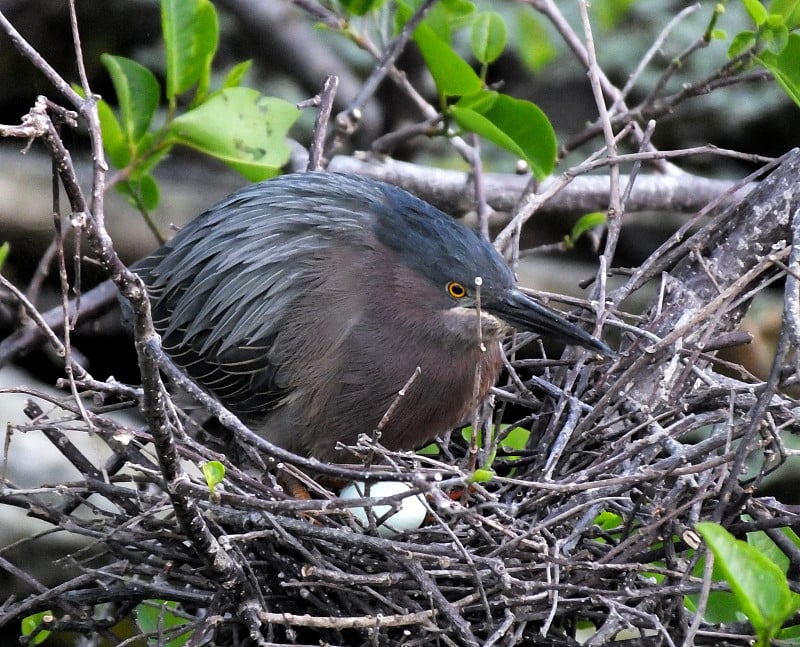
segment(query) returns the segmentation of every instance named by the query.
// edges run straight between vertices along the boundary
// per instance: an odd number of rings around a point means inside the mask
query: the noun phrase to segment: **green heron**
[[[513,274],[490,243],[443,212],[398,187],[365,178],[332,173],[311,172],[286,175],[246,187],[213,206],[179,231],[171,241],[133,267],[148,287],[155,325],[167,354],[193,378],[266,439],[289,450],[330,462],[347,462],[337,444],[354,445],[360,433],[371,433],[382,423],[381,442],[390,449],[414,449],[466,421],[475,404],[485,397],[501,370],[501,339],[511,326],[609,354],[609,347],[554,311],[530,299],[516,288]],[[419,367],[419,373],[401,398],[398,393]]]

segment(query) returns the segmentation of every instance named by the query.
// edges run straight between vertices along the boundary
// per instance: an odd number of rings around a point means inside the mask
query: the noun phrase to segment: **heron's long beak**
[[[569,321],[555,311],[540,304],[516,289],[512,289],[504,293],[499,300],[483,303],[481,307],[496,315],[514,327],[520,330],[534,332],[546,337],[553,337],[567,344],[579,345],[589,349],[595,350],[608,356],[613,356],[617,354],[603,342],[597,339],[587,332]]]

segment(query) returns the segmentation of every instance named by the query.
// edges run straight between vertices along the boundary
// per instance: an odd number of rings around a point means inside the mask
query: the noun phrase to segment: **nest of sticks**
[[[5,481],[0,504],[23,509],[58,532],[82,538],[81,548],[59,558],[75,575],[49,588],[0,553],[0,568],[31,592],[9,597],[0,608],[3,624],[42,612],[41,629],[79,633],[90,644],[122,644],[114,629],[129,618],[150,616],[149,637],[161,645],[180,637],[188,645],[431,645],[564,645],[648,636],[652,644],[676,645],[691,636],[695,644],[746,644],[753,638],[748,624],[726,626],[724,634],[688,611],[683,601],[718,587],[696,569],[701,554],[695,522],[716,519],[736,534],[763,528],[780,542],[779,526],[791,525],[796,517],[785,506],[756,494],[759,485],[786,457],[782,436],[798,430],[798,403],[791,395],[798,340],[798,227],[787,214],[797,212],[800,154],[793,152],[743,199],[714,217],[692,235],[670,241],[632,273],[611,299],[616,305],[655,277],[663,282],[660,297],[642,317],[626,317],[620,308],[605,313],[607,329],[618,331],[620,356],[603,359],[572,349],[563,361],[518,359],[527,338],[509,339],[507,377],[476,421],[485,440],[457,432],[439,441],[436,453],[423,456],[385,451],[376,436],[354,448],[360,467],[329,466],[272,451],[211,401],[206,403],[227,430],[225,454],[213,443],[187,432],[188,420],[166,397],[156,369],[166,366],[156,347],[138,330],[143,387],[75,377],[70,397],[50,402],[31,397],[25,431],[41,430],[79,474],[74,480],[25,490]],[[763,382],[716,358],[713,351],[744,341],[736,329],[752,297],[778,279],[786,280],[783,321],[770,378]],[[427,509],[423,525],[383,537],[374,516],[365,529],[351,513],[364,499],[341,500],[320,476],[335,480],[404,481],[409,489],[371,502],[397,508],[405,497],[419,496]],[[90,458],[72,439],[90,432],[105,443],[103,459]],[[136,404],[146,413],[142,424],[120,423],[108,410]],[[223,482],[211,488],[198,467],[213,460],[226,465]],[[528,442],[510,447],[502,440],[510,428],[525,428]],[[297,498],[286,488],[287,475],[310,489],[310,498]],[[793,564],[799,564],[797,548],[781,543]],[[25,539],[34,551],[42,535]]]

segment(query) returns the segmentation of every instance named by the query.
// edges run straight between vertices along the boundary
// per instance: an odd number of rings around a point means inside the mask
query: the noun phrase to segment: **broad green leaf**
[[[210,491],[213,494],[217,485],[218,485],[224,480],[225,474],[225,467],[220,461],[208,461],[202,465],[202,471]]]
[[[7,258],[10,251],[10,244],[6,241],[0,245],[0,268],[1,270],[4,263]]]
[[[708,595],[703,616],[704,620],[711,624],[719,624],[745,621],[746,617],[735,595],[728,591],[711,591]],[[684,603],[687,609],[693,612],[698,610],[697,604],[700,596],[696,594],[684,596]],[[702,578],[705,570],[705,558],[701,557],[691,572],[695,577]],[[718,562],[714,560],[712,571],[712,581],[716,582],[725,580]]]
[[[160,96],[159,84],[152,72],[135,61],[122,57],[103,54],[101,60],[111,76],[118,102],[121,120],[119,124],[123,135],[129,146],[135,145],[147,132],[158,105]]]
[[[604,225],[607,219],[605,212],[593,212],[584,215],[575,223],[570,234],[570,241],[573,243],[577,241],[583,234],[597,226]]]
[[[757,34],[752,31],[743,31],[735,35],[728,49],[728,57],[732,59],[742,54],[756,44]]]
[[[507,39],[507,31],[505,23],[499,14],[489,11],[477,13],[472,25],[471,36],[471,47],[474,55],[480,63],[487,64],[494,62],[502,53],[505,47]]]
[[[176,97],[198,84],[201,90],[208,87],[211,63],[218,44],[218,22],[216,10],[209,0],[161,0],[161,13],[166,62],[166,91],[168,99],[173,102]]]
[[[778,55],[768,51],[763,52],[755,59],[767,69],[795,103],[800,107],[800,63],[800,34],[793,33],[789,35],[786,45]]]
[[[762,531],[752,532],[747,534],[747,544],[753,547],[761,554],[766,557],[773,563],[778,566],[784,575],[788,572],[790,562],[788,557],[768,535]]]
[[[547,30],[538,15],[525,5],[516,13],[516,22],[517,38],[515,39],[517,51],[522,61],[530,70],[537,72],[556,58],[558,52]]]
[[[557,147],[555,132],[545,114],[533,103],[513,98],[506,95],[498,94],[489,109],[479,112],[472,108],[462,106],[461,101],[451,108],[451,114],[462,128],[482,136],[526,161],[537,179],[542,180],[552,172],[556,161]],[[471,99],[463,105],[476,105]]]
[[[179,616],[173,612],[178,608],[178,603],[174,601],[154,600],[149,600],[136,606],[135,611],[136,623],[142,633],[159,635],[167,630],[187,624],[188,620]],[[192,635],[190,630],[165,643],[159,643],[157,647],[182,647]],[[156,645],[155,641],[148,641],[148,645]]]
[[[439,38],[429,26],[423,22],[417,28],[414,33],[414,39],[418,46],[440,94],[444,96],[461,96],[475,93],[480,90],[482,84],[478,75],[466,61],[460,57],[450,44]]]
[[[799,606],[798,596],[792,593],[780,568],[754,548],[745,542],[737,540],[727,531],[716,523],[702,522],[696,525],[697,531],[701,534],[714,555],[715,562],[760,638],[764,642],[775,636],[783,623]]]
[[[741,0],[747,12],[755,25],[760,26],[766,21],[768,14],[766,7],[758,0]]]
[[[348,13],[359,16],[362,16],[383,4],[384,0],[340,0],[341,4]]]
[[[44,642],[52,633],[48,630],[41,630],[37,631],[41,625],[44,618],[52,615],[52,611],[46,610],[23,618],[21,622],[21,628],[23,636],[32,636],[35,631],[37,632],[31,639],[28,644],[33,645],[38,645]]]
[[[286,139],[286,134],[299,115],[299,111],[294,105],[280,99],[263,96],[254,89],[238,87],[226,89],[213,95],[206,102],[174,119],[170,126],[169,143],[186,145],[201,151],[220,160],[252,181],[257,181],[276,175],[289,158],[290,151]]]
[[[245,76],[252,66],[252,60],[246,60],[232,67],[226,75],[221,85],[221,89],[236,87],[240,86]]]

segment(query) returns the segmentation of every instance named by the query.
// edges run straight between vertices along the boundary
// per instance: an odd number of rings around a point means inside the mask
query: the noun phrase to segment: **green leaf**
[[[742,54],[755,45],[757,38],[757,34],[752,31],[743,31],[735,35],[727,51],[728,57],[732,59]]]
[[[439,446],[435,443],[431,443],[416,451],[416,454],[423,456],[438,456],[440,452]]]
[[[150,212],[156,209],[160,200],[160,191],[157,183],[153,177],[148,173],[137,172],[126,180],[121,182],[117,186],[117,190],[126,200],[130,204],[135,208],[142,211]]]
[[[800,625],[794,625],[781,630],[777,636],[777,639],[781,641],[780,645],[800,645]]]
[[[593,212],[584,215],[575,223],[570,234],[570,239],[572,243],[576,242],[584,233],[594,228],[605,224],[607,220],[606,212]]]
[[[147,132],[158,105],[160,96],[160,87],[153,73],[147,68],[132,60],[122,57],[103,54],[101,60],[111,76],[117,98],[121,117],[120,126],[123,137],[129,146],[135,145]],[[116,133],[110,132],[112,146],[117,144],[113,139]]]
[[[753,547],[742,541],[737,540],[727,531],[716,523],[702,522],[696,525],[697,531],[701,534],[714,555],[715,562],[754,628],[760,639],[765,644],[775,636],[784,622],[800,605],[800,600],[789,588],[786,578],[779,567]]]
[[[154,600],[147,600],[136,606],[135,611],[136,623],[142,633],[159,636],[167,630],[188,624],[188,620],[174,613],[174,610],[178,608],[178,603],[174,601]],[[165,643],[158,642],[158,647],[182,647],[191,636],[192,632],[188,630]],[[154,640],[148,640],[148,644],[155,647],[156,643]]]
[[[220,461],[208,461],[202,465],[202,470],[208,486],[212,494],[215,492],[215,488],[224,480],[225,474],[225,467]]]
[[[429,10],[424,19],[424,23],[444,42],[451,43],[453,31],[468,25],[475,10],[474,4],[469,0],[440,0]],[[415,8],[419,7],[421,0],[415,0],[410,4],[401,0],[396,0],[397,9],[395,18],[397,31],[410,19]]]
[[[6,240],[0,247],[0,269],[1,269],[8,256],[10,252],[10,245]]]
[[[431,28],[423,21],[414,32],[414,39],[418,46],[440,94],[444,96],[461,96],[476,93],[481,89],[482,83],[478,75],[466,61],[461,58],[449,44],[437,36]]]
[[[505,47],[507,39],[507,31],[505,23],[499,14],[489,11],[477,13],[472,25],[471,36],[471,46],[473,53],[478,61],[484,64],[492,63],[501,55]]]
[[[166,66],[166,92],[170,103],[197,83],[201,91],[209,86],[211,62],[218,46],[218,22],[216,10],[209,0],[161,0],[161,14],[165,48]]]
[[[607,511],[603,511],[595,518],[594,523],[603,530],[608,531],[618,528],[623,525],[623,517],[619,514]]]
[[[507,432],[503,431],[505,434],[500,443],[501,447],[507,450],[522,450],[526,448],[530,435],[530,431],[522,427],[514,427]],[[509,457],[513,459],[518,457]]]
[[[522,61],[531,71],[538,72],[557,57],[558,51],[554,45],[549,33],[536,13],[526,6],[520,8],[516,15],[516,24],[517,36],[515,40],[517,51]]]
[[[758,0],[741,0],[747,12],[755,25],[760,26],[766,21],[768,13],[766,7]]]
[[[462,128],[482,136],[526,161],[537,179],[542,180],[550,174],[555,166],[557,147],[555,132],[545,114],[534,103],[483,90],[483,93],[496,95],[489,108],[484,110],[474,97],[466,97],[451,108],[451,114]]]
[[[214,94],[204,103],[174,119],[170,125],[169,142],[189,146],[219,159],[252,181],[257,181],[276,175],[289,158],[290,151],[286,139],[286,134],[299,115],[299,110],[293,105],[280,99],[263,96],[254,89],[238,87],[226,89]]]
[[[21,629],[24,636],[33,636],[28,644],[33,645],[38,645],[44,642],[52,633],[48,630],[39,630],[45,618],[52,618],[52,612],[49,610],[27,616],[21,620]],[[36,632],[35,636],[32,632]]]
[[[628,14],[630,7],[634,4],[635,0],[595,0],[590,5],[597,18],[599,25],[604,29],[609,30],[617,26],[622,19]]]
[[[353,15],[362,16],[383,4],[384,0],[340,0],[341,4],[347,12]]]
[[[480,468],[475,470],[469,480],[470,483],[487,483],[491,481],[495,476],[494,470]]]
[[[768,51],[763,52],[755,59],[769,71],[793,101],[800,107],[800,63],[800,34],[793,33],[788,36],[787,44],[779,54]]]
[[[98,103],[97,106],[101,129],[101,133],[104,149],[112,164],[119,169],[126,167],[131,161],[133,153],[133,146],[129,146],[118,119],[108,103],[101,99]]]
[[[773,0],[768,7],[771,14],[777,14],[783,17],[783,22],[790,31],[800,26],[800,0]]]
[[[788,572],[790,561],[788,557],[770,537],[762,530],[757,532],[752,532],[747,534],[747,544],[753,547],[761,554],[766,557],[779,568],[784,575]]]
[[[252,66],[252,60],[246,60],[232,67],[226,75],[221,85],[221,89],[236,87],[240,86],[245,76],[249,71]]]
[[[761,41],[769,52],[779,55],[788,43],[789,32],[785,25],[781,22],[776,22],[769,19],[778,18],[777,16],[771,15],[763,27],[760,34]]]

